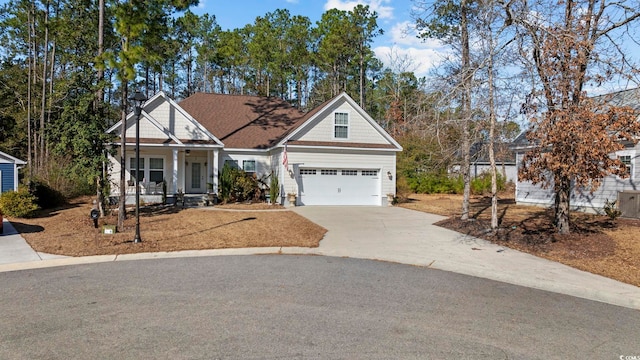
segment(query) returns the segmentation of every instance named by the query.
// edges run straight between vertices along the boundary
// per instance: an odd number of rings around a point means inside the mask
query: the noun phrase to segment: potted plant
[[[288,194],[287,192],[287,199],[288,201],[291,206],[296,206],[297,194],[293,192],[289,192]]]
[[[387,205],[390,206],[394,204],[396,200],[395,197],[396,196],[392,193],[388,193],[387,196]]]

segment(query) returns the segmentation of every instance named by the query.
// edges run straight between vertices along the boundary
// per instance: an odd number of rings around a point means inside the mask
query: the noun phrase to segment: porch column
[[[218,181],[219,159],[219,149],[215,148],[213,151],[212,171],[213,177],[213,189],[214,193],[218,194]]]
[[[177,148],[172,150],[173,160],[172,183],[172,188],[171,190],[173,194],[177,194],[178,178],[178,152]]]

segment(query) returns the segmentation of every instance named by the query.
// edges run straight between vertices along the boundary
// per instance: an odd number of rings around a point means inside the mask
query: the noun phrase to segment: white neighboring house
[[[199,93],[177,103],[161,92],[145,102],[140,121],[141,195],[144,202],[159,201],[162,191],[162,180],[166,181],[169,197],[181,191],[187,194],[203,194],[209,191],[218,192],[218,173],[226,162],[231,162],[248,172],[255,172],[258,177],[269,174],[273,170],[280,178],[281,204],[287,193],[297,194],[297,205],[387,205],[387,194],[395,195],[396,153],[402,150],[400,145],[344,92],[307,113],[302,113],[281,99],[252,96]],[[118,151],[115,157],[110,157],[110,175],[112,196],[119,196],[120,171],[126,171],[127,187],[127,202],[132,202],[135,191],[135,115],[131,113],[127,116],[126,165],[120,165],[120,144],[117,140],[113,145]],[[120,122],[109,129],[109,133],[120,136]],[[286,150],[287,165],[282,164]]]
[[[640,143],[635,145],[631,142],[627,142],[624,149],[610,155],[623,161],[627,166],[630,176],[624,179],[612,174],[604,178],[599,188],[594,193],[576,188],[572,188],[570,203],[572,209],[598,213],[602,213],[606,201],[618,201],[617,205],[626,217],[640,217],[640,165],[638,159],[640,155]],[[530,182],[517,180],[515,199],[518,204],[527,204],[545,206],[550,206],[554,204],[554,194],[552,188],[543,189],[540,185],[534,185]],[[614,106],[629,106],[640,112],[640,89],[634,89],[601,96]],[[516,154],[516,164],[518,168],[521,166],[523,157],[527,150],[535,146],[526,139],[526,132],[522,132],[514,141],[512,146]]]

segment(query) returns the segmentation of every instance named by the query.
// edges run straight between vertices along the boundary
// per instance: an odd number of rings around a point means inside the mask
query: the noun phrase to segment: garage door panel
[[[343,169],[301,169],[299,177],[300,181],[300,202],[304,205],[380,205],[380,185],[379,172],[375,170]]]

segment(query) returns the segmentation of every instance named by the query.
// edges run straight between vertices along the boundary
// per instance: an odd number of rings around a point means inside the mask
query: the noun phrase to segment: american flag
[[[288,169],[288,160],[287,149],[287,145],[285,142],[284,147],[283,158],[283,162],[282,162],[286,169]]]

